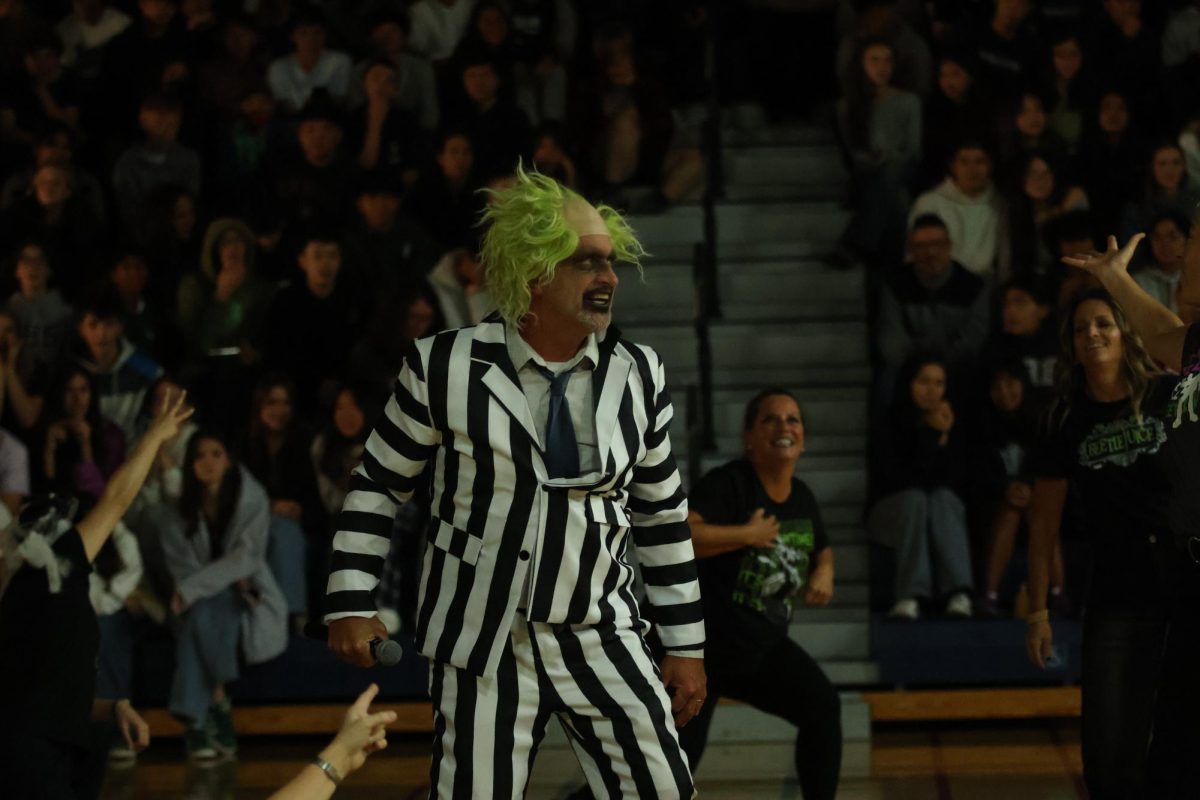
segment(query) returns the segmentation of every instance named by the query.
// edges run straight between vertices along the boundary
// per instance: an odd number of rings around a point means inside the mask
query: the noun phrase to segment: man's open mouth
[[[613,293],[613,289],[598,289],[585,293],[583,300],[583,304],[586,309],[594,311],[605,312],[609,311],[612,305]]]

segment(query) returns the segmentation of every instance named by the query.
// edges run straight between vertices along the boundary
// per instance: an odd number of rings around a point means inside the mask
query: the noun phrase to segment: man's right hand
[[[328,627],[328,647],[339,658],[348,663],[365,668],[373,667],[376,663],[370,652],[370,643],[372,639],[385,640],[389,638],[386,626],[376,617],[345,617],[331,622]]]

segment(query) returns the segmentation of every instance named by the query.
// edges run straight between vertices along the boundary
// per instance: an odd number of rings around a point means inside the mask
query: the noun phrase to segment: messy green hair
[[[531,301],[530,285],[534,282],[545,285],[553,279],[557,265],[572,255],[578,246],[579,236],[567,223],[564,212],[567,201],[587,202],[578,194],[549,177],[535,171],[525,171],[519,163],[512,185],[489,190],[489,204],[482,216],[481,224],[488,226],[481,245],[481,263],[490,296],[504,320],[517,324],[528,314]],[[640,258],[646,254],[626,220],[613,208],[603,204],[595,206],[611,238],[615,260],[632,264],[641,272]]]

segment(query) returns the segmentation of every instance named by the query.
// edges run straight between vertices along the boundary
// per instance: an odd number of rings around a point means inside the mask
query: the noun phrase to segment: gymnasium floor
[[[1081,785],[1077,724],[1064,721],[1052,723],[991,724],[985,727],[949,723],[878,727],[871,744],[851,743],[846,748],[841,800],[1083,800],[1086,796]],[[110,772],[103,800],[163,800],[182,797],[192,800],[224,800],[228,798],[263,798],[283,783],[324,743],[324,738],[295,738],[281,739],[246,739],[237,762],[226,761],[206,768],[189,767],[184,760],[180,741],[170,738],[153,745],[134,768]],[[386,797],[401,800],[425,797],[428,737],[418,736],[394,740],[388,750],[373,758],[334,795],[342,800]],[[801,794],[794,784],[739,782],[700,783],[701,797],[725,800],[799,800]],[[558,798],[562,794],[548,789],[530,789],[530,800]]]

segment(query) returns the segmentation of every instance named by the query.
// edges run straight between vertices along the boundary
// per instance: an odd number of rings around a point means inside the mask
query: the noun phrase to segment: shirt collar
[[[546,360],[539,355],[520,334],[519,330],[511,324],[506,324],[506,347],[514,367],[518,373],[531,362],[539,366],[548,368]],[[584,369],[594,369],[599,360],[599,350],[595,333],[588,336],[583,345],[566,365],[566,369],[574,369],[582,364]]]

